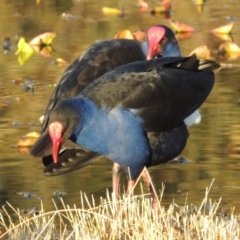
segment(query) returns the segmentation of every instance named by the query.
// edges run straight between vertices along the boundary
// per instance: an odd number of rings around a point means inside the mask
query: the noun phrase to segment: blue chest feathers
[[[111,110],[103,109],[98,109],[94,103],[88,99],[82,98],[84,100],[78,108],[81,112],[81,120],[70,138],[79,145],[83,147],[104,155],[111,160],[125,167],[129,167],[132,179],[137,177],[143,168],[148,163],[151,153],[147,136],[145,132],[142,128],[142,120],[126,109],[121,107],[117,107]]]

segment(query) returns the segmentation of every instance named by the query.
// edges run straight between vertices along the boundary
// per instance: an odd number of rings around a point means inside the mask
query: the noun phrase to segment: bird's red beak
[[[61,123],[57,122],[52,122],[49,126],[49,134],[52,140],[53,147],[52,151],[54,163],[57,163],[58,159],[58,156],[60,148],[63,142],[62,137],[63,129],[63,125]]]
[[[166,32],[164,28],[158,26],[154,26],[149,29],[147,34],[148,38],[148,42],[149,46],[148,49],[147,60],[148,60],[152,59],[158,55],[160,55],[162,50],[161,51],[160,43],[164,38]]]

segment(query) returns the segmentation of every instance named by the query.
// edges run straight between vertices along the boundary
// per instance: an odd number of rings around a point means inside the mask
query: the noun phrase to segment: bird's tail
[[[218,63],[212,60],[198,60],[196,54],[194,54],[189,57],[184,58],[178,62],[167,64],[164,66],[169,67],[175,67],[179,68],[193,70],[198,71],[212,71],[219,70],[221,67],[222,66]]]

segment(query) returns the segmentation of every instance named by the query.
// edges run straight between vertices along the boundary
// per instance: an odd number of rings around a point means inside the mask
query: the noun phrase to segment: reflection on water
[[[134,4],[126,4],[126,16],[122,18],[101,14],[102,5],[119,7],[116,1],[108,1],[98,2],[94,0],[82,1],[60,1],[42,0],[40,4],[36,6],[35,1],[5,1],[0,8],[0,30],[1,40],[8,36],[12,40],[14,50],[6,54],[0,55],[0,70],[1,74],[0,83],[0,147],[1,151],[0,160],[1,167],[0,186],[0,205],[8,201],[14,206],[24,209],[32,209],[40,206],[41,198],[45,203],[46,210],[52,208],[51,198],[57,198],[56,192],[62,193],[67,204],[79,203],[81,190],[89,195],[104,196],[107,188],[111,186],[111,171],[112,163],[104,158],[93,164],[75,172],[54,177],[46,177],[41,174],[43,167],[40,159],[35,159],[27,154],[20,154],[14,147],[19,139],[28,132],[38,131],[40,127],[30,123],[35,123],[42,114],[55,83],[57,83],[66,66],[51,65],[47,63],[57,58],[61,58],[68,62],[72,61],[88,46],[99,39],[110,39],[119,31],[123,29],[137,30],[146,29],[151,25],[161,23],[169,25],[167,20],[159,15],[153,16],[147,13],[140,14]],[[240,212],[239,194],[240,166],[240,105],[240,72],[239,68],[240,60],[237,58],[227,63],[233,63],[216,74],[215,88],[205,104],[201,107],[202,119],[201,124],[191,127],[188,145],[182,154],[192,162],[183,164],[168,164],[155,167],[151,169],[157,189],[161,189],[162,183],[166,184],[163,204],[169,204],[173,198],[180,204],[186,201],[197,204],[202,200],[206,189],[214,178],[215,180],[210,197],[216,199],[223,196],[223,207],[228,211],[233,205]],[[238,16],[240,8],[230,1],[225,0],[224,11],[216,0],[206,1],[203,12],[198,12],[196,6],[191,3],[181,4],[176,0],[172,0],[173,18],[193,26],[197,31],[180,43],[183,55],[187,55],[198,46],[205,45],[211,50],[211,56],[223,61],[217,54],[218,46],[225,41],[210,33],[211,29],[227,23],[226,16]],[[52,45],[56,52],[54,57],[48,59],[36,54],[21,67],[18,63],[13,51],[16,51],[16,42],[13,37],[17,34],[25,37],[27,41],[39,34],[47,31],[56,32],[57,36]],[[22,86],[15,85],[12,80],[17,78],[32,79],[34,83],[34,94],[23,90]],[[240,46],[240,22],[237,17],[234,23],[232,36],[235,42]],[[68,19],[62,17],[63,12],[69,13],[80,18]]]

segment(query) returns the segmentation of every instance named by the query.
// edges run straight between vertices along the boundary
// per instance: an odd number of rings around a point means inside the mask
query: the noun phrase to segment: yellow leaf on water
[[[178,21],[174,21],[170,20],[170,24],[174,31],[177,32],[193,32],[196,30],[191,26],[186,24]]]
[[[231,35],[232,34],[225,34],[221,33],[213,32],[214,36],[215,36],[221,39],[222,40],[230,42],[234,41],[233,40],[233,39]]]
[[[232,61],[240,57],[240,48],[236,43],[228,42],[223,42],[219,47],[218,54],[218,58],[223,61]]]
[[[18,49],[16,53],[17,54],[21,53],[22,52],[26,52],[33,53],[34,51],[33,47],[27,43],[23,37],[21,37],[18,42]]]
[[[228,52],[220,51],[219,50],[218,55],[219,60],[224,61],[231,61],[235,60],[240,57],[240,52]],[[226,65],[222,65],[225,63],[221,63],[221,66],[226,68],[230,66],[231,68],[231,65],[225,64]],[[235,64],[234,66],[236,66]]]
[[[235,52],[240,53],[240,47],[235,43],[229,42],[225,42],[223,43],[219,46],[219,50],[221,51],[230,52]]]
[[[103,7],[102,10],[103,13],[106,14],[114,14],[118,15],[122,14],[122,10],[117,8]]]
[[[39,122],[42,123],[43,123],[44,117],[44,115],[43,115],[39,118]]]
[[[210,59],[211,55],[210,49],[205,45],[201,45],[203,46],[200,46],[196,48],[189,54],[190,56],[194,54],[195,53],[198,59]]]
[[[228,34],[231,32],[233,26],[233,22],[230,23],[223,26],[221,26],[212,30],[212,33],[215,33]]]
[[[17,147],[30,147],[34,145],[34,144],[37,140],[37,138],[22,138],[24,139],[20,139],[17,144]]]
[[[19,40],[17,47],[18,45],[18,49],[16,53],[17,55],[18,53],[18,61],[20,65],[22,65],[33,55],[34,51],[33,47],[27,43],[23,37]]]
[[[24,65],[25,62],[32,56],[33,52],[32,53],[26,52],[22,52],[20,53],[19,53],[18,57],[18,61],[21,66]]]
[[[122,30],[116,33],[116,36],[115,34],[114,39],[134,39],[134,37],[130,30],[126,29],[127,30]]]
[[[42,0],[36,0],[36,4],[39,4],[41,1]]]
[[[31,132],[29,133],[28,133],[22,137],[25,138],[29,138],[27,137],[35,138],[39,138],[40,134],[41,133],[35,132]]]
[[[139,31],[132,32],[133,35],[136,40],[142,41],[142,40],[146,39],[146,32],[141,30],[137,30]]]

